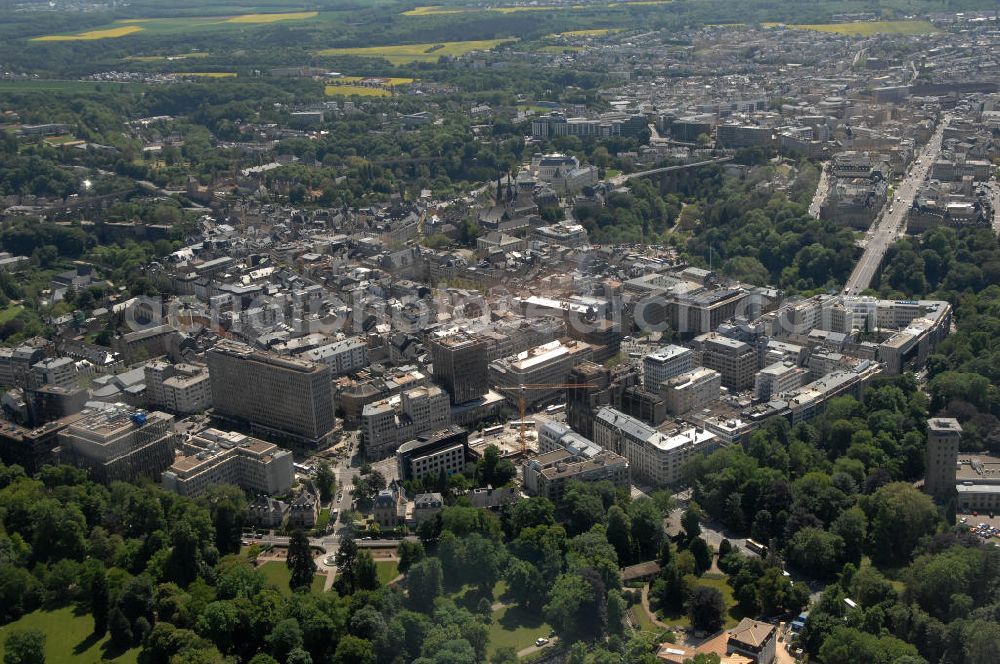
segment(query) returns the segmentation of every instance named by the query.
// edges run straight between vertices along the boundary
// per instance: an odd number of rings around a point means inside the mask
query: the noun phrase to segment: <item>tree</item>
[[[46,640],[45,634],[38,630],[20,630],[9,633],[4,643],[4,664],[44,664],[45,660],[44,648]]]
[[[126,649],[132,646],[134,641],[134,637],[131,624],[120,608],[116,607],[109,613],[108,626],[112,642],[120,648]]]
[[[424,559],[425,555],[425,550],[423,545],[420,541],[403,540],[398,545],[397,552],[399,557],[398,570],[401,574],[406,574],[409,569],[415,564]]]
[[[91,587],[90,600],[91,612],[94,618],[94,636],[101,637],[106,633],[108,626],[109,598],[107,579],[103,569],[95,574]]]
[[[844,542],[839,536],[815,527],[808,527],[800,530],[792,537],[786,549],[789,562],[810,575],[825,578],[831,578],[840,569],[844,546]]]
[[[215,532],[215,546],[221,554],[237,553],[240,549],[241,536],[244,524],[247,506],[247,502],[243,492],[239,487],[224,484],[210,487],[200,499],[202,503],[208,506]]]
[[[434,600],[443,593],[443,573],[440,560],[435,557],[426,559],[411,567],[406,577],[406,585],[409,592],[410,603],[417,610],[429,611],[433,606]]]
[[[686,537],[689,541],[701,535],[700,521],[703,517],[702,512],[698,504],[692,500],[689,504],[688,508],[683,514],[681,520],[681,525],[685,532]]]
[[[878,489],[873,495],[864,497],[861,506],[869,519],[870,554],[877,564],[890,566],[903,564],[908,561],[920,538],[933,532],[939,522],[940,516],[932,500],[909,484],[900,482],[886,485]]]
[[[291,573],[289,582],[290,588],[294,591],[310,588],[317,568],[316,564],[312,557],[312,553],[308,539],[303,531],[297,529],[292,534],[289,541],[286,564]]]
[[[291,651],[302,646],[303,642],[303,633],[298,621],[293,618],[288,618],[277,623],[267,638],[267,641],[275,658],[281,661],[285,660]]]
[[[362,590],[376,590],[380,585],[377,566],[370,552],[366,551],[360,551],[357,557],[354,572],[355,587]]]
[[[375,664],[375,656],[373,647],[371,642],[351,635],[345,635],[338,643],[332,659],[333,664]]]
[[[704,586],[695,586],[688,599],[688,611],[692,625],[695,629],[710,633],[714,633],[721,629],[724,623],[725,604],[721,592],[715,588]]]
[[[504,647],[497,648],[490,659],[490,664],[517,664],[519,660],[518,658],[516,649],[509,646],[502,646]]]
[[[633,560],[633,545],[631,537],[632,523],[625,511],[615,504],[608,512],[607,521],[607,530],[606,534],[608,542],[614,547],[620,562],[624,563]]]
[[[341,540],[335,559],[337,570],[337,577],[335,582],[337,590],[342,594],[349,594],[353,593],[354,585],[354,570],[358,553],[358,547],[353,537],[349,534]]]
[[[694,556],[695,564],[695,573],[699,576],[711,568],[713,555],[711,549],[706,541],[700,537],[696,537],[690,543],[688,549]]]
[[[316,485],[319,491],[321,501],[326,504],[333,498],[336,486],[336,479],[333,470],[328,462],[323,461],[318,465],[316,477]]]
[[[599,637],[603,633],[607,618],[603,583],[599,588],[600,580],[594,581],[594,575],[586,577],[579,573],[560,575],[551,589],[548,602],[544,608],[545,619],[558,631],[565,636],[591,639]]]

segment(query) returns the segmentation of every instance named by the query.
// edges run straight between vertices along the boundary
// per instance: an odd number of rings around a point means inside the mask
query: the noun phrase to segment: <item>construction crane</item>
[[[499,386],[494,389],[518,394],[519,416],[519,434],[520,452],[525,455],[527,448],[525,433],[525,428],[526,406],[525,391],[530,390],[583,388],[599,387],[597,385],[588,383],[573,384],[573,383],[537,383],[533,384],[522,384],[514,386]]]

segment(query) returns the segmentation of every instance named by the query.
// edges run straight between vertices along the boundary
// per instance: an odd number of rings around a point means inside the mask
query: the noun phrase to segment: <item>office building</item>
[[[644,375],[643,382],[645,389],[654,392],[659,391],[661,383],[682,373],[688,372],[694,368],[694,352],[690,349],[675,345],[669,345],[660,348],[644,357],[643,362]]]
[[[398,448],[396,455],[400,478],[404,480],[409,480],[427,477],[438,478],[441,474],[448,475],[464,471],[468,453],[468,433],[465,429],[453,425],[427,436],[421,437],[403,444]]]
[[[144,366],[144,376],[146,388],[146,398],[150,406],[170,412],[183,415],[204,411],[212,407],[212,391],[209,373],[205,366],[188,364],[171,364],[163,360],[157,360]]]
[[[518,354],[494,361],[489,364],[489,375],[491,381],[513,407],[519,407],[519,399],[523,398],[526,407],[531,407],[552,397],[562,390],[573,367],[579,362],[590,359],[592,347],[584,342],[572,340],[557,340]],[[521,390],[516,388],[522,385],[549,385],[553,386]]]
[[[528,461],[524,467],[524,488],[529,494],[544,497],[559,505],[570,481],[590,482],[609,481],[617,487],[627,489],[630,485],[629,465],[627,460],[618,454],[604,450],[590,457],[575,454],[568,449],[558,449],[540,455]]]
[[[42,466],[55,463],[56,459],[54,451],[59,445],[59,433],[72,421],[72,417],[56,421],[34,428],[25,428],[11,422],[3,422],[0,428],[0,460],[6,465],[20,465],[28,475],[33,475],[39,471]]]
[[[400,444],[423,434],[441,429],[449,424],[451,411],[447,393],[437,386],[420,386],[403,392],[399,395],[365,405],[362,410],[361,423],[366,458],[370,460],[382,459],[392,455]]]
[[[924,488],[929,495],[945,498],[955,493],[959,451],[962,429],[958,421],[952,418],[930,418],[927,424],[927,437],[926,470]]]
[[[758,401],[768,401],[774,396],[801,387],[808,381],[810,374],[809,370],[796,366],[793,361],[775,362],[766,367],[756,374],[754,385],[754,399]]]
[[[693,370],[680,374],[660,384],[659,393],[663,400],[666,412],[671,415],[678,416],[693,410],[701,409],[720,398],[722,378],[720,373],[711,369],[700,367]]]
[[[281,495],[289,492],[294,481],[293,454],[270,443],[238,433],[209,428],[191,437],[182,443],[172,464],[161,476],[161,485],[166,489],[187,497],[197,497],[210,487],[221,484],[229,484],[238,486],[250,494]]]
[[[464,333],[457,332],[443,336],[433,336],[427,341],[432,357],[434,378],[444,386],[451,398],[451,403],[462,403],[482,397],[488,392],[486,343],[482,339]]]
[[[695,337],[692,344],[696,353],[696,363],[719,372],[724,386],[732,390],[742,391],[753,387],[755,374],[757,369],[757,353],[751,345],[712,332]]]
[[[251,433],[305,449],[322,449],[329,444],[335,424],[331,371],[329,366],[300,359],[276,356],[233,341],[221,341],[208,351],[207,356],[215,414],[221,418],[250,426]]]
[[[169,467],[174,458],[174,444],[176,436],[172,429],[174,420],[173,416],[157,411],[147,413],[119,403],[98,409],[87,410],[59,433],[59,461],[88,471],[94,481],[110,484],[115,481],[134,481],[142,477],[159,478],[161,473]]]
[[[60,357],[56,358],[46,358],[32,365],[31,370],[32,378],[29,382],[34,386],[51,385],[69,389],[75,389],[77,381],[77,368],[76,363],[71,357]]]
[[[710,451],[717,445],[717,438],[709,431],[699,428],[684,426],[663,432],[637,419],[612,408],[605,407],[598,411],[594,424],[594,443],[624,457],[628,460],[632,476],[655,487],[675,486],[681,479],[681,470],[684,463],[694,454]]]
[[[363,369],[369,365],[369,357],[367,343],[360,337],[353,337],[314,348],[301,353],[301,358],[330,366],[333,373],[338,376],[354,373]]]

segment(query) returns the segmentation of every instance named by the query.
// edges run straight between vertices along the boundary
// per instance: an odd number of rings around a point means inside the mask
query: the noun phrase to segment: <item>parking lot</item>
[[[969,528],[970,531],[977,535],[985,541],[992,541],[1000,546],[1000,516],[995,515],[991,517],[987,514],[972,515],[972,513],[958,516],[958,523]]]

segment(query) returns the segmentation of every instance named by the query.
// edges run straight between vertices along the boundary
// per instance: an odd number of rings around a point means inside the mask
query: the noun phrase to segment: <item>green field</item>
[[[136,90],[144,88],[145,84],[139,83],[101,82],[66,80],[0,80],[0,93],[37,92],[90,93],[103,93],[111,91],[118,91],[123,89]]]
[[[277,587],[282,594],[291,595],[291,590],[289,586],[290,576],[290,572],[285,563],[277,561],[271,561],[263,564],[259,568],[265,575],[267,582]],[[325,577],[322,575],[316,575],[313,579],[311,590],[315,593],[323,592],[325,585]]]
[[[11,304],[0,311],[0,325],[7,323],[15,318],[23,311],[24,307],[20,305]]]
[[[319,16],[317,11],[242,14],[231,16],[215,16],[168,18],[126,19],[115,21],[108,25],[75,33],[49,35],[34,37],[32,41],[44,42],[59,41],[88,41],[120,37],[141,33],[185,33],[195,30],[229,28],[239,28],[257,25],[269,25],[277,22],[310,20]]]
[[[505,42],[518,41],[513,38],[503,39],[480,40],[394,45],[363,47],[331,48],[319,51],[318,56],[354,56],[382,58],[394,65],[407,64],[417,62],[436,62],[441,56],[458,57],[474,51],[488,51]]]
[[[384,586],[387,585],[399,575],[398,564],[396,561],[376,561],[379,583]]]
[[[629,6],[652,6],[666,4],[673,0],[626,0],[618,2],[609,2],[604,6],[597,4],[555,5],[536,6],[530,5],[518,5],[489,7],[457,6],[443,6],[439,5],[419,6],[401,13],[405,16],[420,17],[461,14],[479,12],[491,12],[505,14],[524,12],[541,11],[588,10],[605,8],[612,9],[617,9]]]
[[[789,29],[808,30],[851,36],[869,37],[878,34],[918,35],[929,34],[941,31],[928,21],[920,20],[910,20],[908,21],[879,21],[824,24],[791,24],[784,26]],[[764,26],[772,27],[779,24],[770,23]]]
[[[378,88],[352,85],[327,85],[324,90],[326,96],[355,96],[382,97],[387,97],[391,96],[391,92],[382,88]]]
[[[137,660],[139,647],[123,652],[115,652],[110,648],[107,635],[99,639],[92,637],[93,620],[89,613],[79,613],[71,606],[49,611],[36,611],[26,615],[14,622],[0,628],[0,659],[4,653],[3,642],[11,632],[22,629],[36,629],[46,634],[46,664],[88,664],[106,661],[122,664],[134,664]]]
[[[508,606],[494,612],[492,622],[489,626],[488,637],[488,654],[492,655],[497,649],[507,646],[511,647],[518,651],[533,645],[538,637],[549,637],[551,628],[541,617],[528,612],[518,606]]]
[[[702,577],[687,576],[690,587],[703,586],[715,588],[721,592],[726,608],[726,614],[724,628],[728,629],[737,625],[744,616],[733,596],[733,591],[727,582],[725,575],[715,574],[706,574]],[[690,627],[690,619],[686,613],[669,613],[661,612],[660,618],[662,622],[687,628]]]

